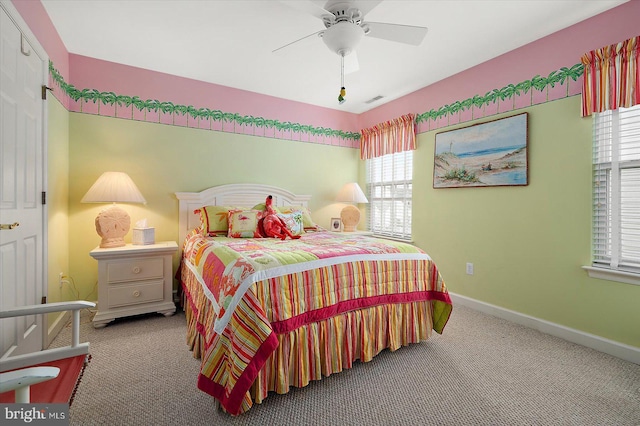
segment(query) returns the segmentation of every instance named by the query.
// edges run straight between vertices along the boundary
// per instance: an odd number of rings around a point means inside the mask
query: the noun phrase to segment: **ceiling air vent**
[[[383,98],[385,96],[379,95],[378,95],[364,102],[367,104],[369,104],[379,100]]]

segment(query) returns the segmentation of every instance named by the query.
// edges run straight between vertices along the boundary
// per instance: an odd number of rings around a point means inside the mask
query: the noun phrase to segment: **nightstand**
[[[105,326],[116,318],[153,312],[157,312],[169,317],[175,313],[176,307],[173,301],[173,255],[179,249],[175,241],[170,241],[147,245],[136,245],[128,244],[122,247],[112,248],[94,248],[89,255],[98,261],[98,310],[93,319],[94,328],[101,328]]]

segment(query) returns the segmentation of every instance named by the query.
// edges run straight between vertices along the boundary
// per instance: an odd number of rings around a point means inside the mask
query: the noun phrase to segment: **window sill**
[[[369,235],[376,238],[384,239],[401,242],[410,244],[414,244],[414,240],[413,239],[409,240],[392,237],[387,235],[379,234],[374,234],[372,231]]]
[[[590,277],[594,278],[607,280],[636,285],[640,285],[640,274],[615,270],[604,268],[588,266],[583,266],[582,268],[587,271]]]

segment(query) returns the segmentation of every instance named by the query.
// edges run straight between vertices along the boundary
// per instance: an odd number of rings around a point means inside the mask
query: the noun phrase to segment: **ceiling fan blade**
[[[345,74],[350,74],[359,71],[359,64],[356,52],[352,51],[350,54],[345,56],[344,59],[344,70]]]
[[[332,15],[330,12],[317,5],[316,3],[310,0],[300,1],[302,0],[280,0],[280,3],[284,4],[292,8],[311,15],[320,19],[321,19],[326,15]]]
[[[325,30],[321,30],[311,34],[289,43],[278,48],[272,51],[272,53],[281,53],[284,51],[288,51],[291,46],[296,45],[296,47],[302,47],[308,44],[312,41],[318,38],[318,34]]]
[[[363,16],[364,15],[365,15],[379,5],[382,1],[383,0],[378,0],[372,1],[366,0],[368,1],[356,1],[354,2],[354,6],[359,9]]]
[[[402,43],[418,46],[422,43],[427,33],[428,29],[424,27],[374,22],[366,22],[370,29],[370,31],[366,36]]]

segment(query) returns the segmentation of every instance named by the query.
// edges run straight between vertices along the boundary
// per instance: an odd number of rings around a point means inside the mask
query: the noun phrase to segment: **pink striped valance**
[[[622,42],[604,47],[584,54],[581,59],[584,69],[584,75],[582,99],[582,116],[588,116],[595,112],[600,112],[608,110],[614,110],[620,107],[626,108],[640,104],[640,35]]]
[[[407,114],[392,120],[381,123],[371,128],[361,130],[361,135],[360,142],[361,150],[360,155],[361,159],[366,159],[378,157],[388,154],[416,149],[415,138],[416,133],[415,124],[415,114]]]

